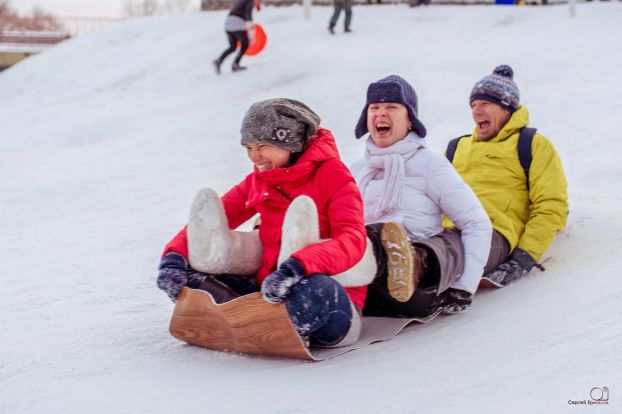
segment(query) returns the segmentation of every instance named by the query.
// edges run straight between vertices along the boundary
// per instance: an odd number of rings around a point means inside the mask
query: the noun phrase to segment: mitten
[[[291,291],[292,286],[299,282],[304,277],[305,273],[303,266],[297,259],[289,258],[281,264],[277,270],[269,275],[267,277],[262,283],[261,290],[264,300],[271,303],[282,303]]]
[[[181,254],[170,252],[165,255],[162,259],[159,268],[159,273],[157,281],[158,288],[164,291],[174,303],[182,287],[188,284],[188,264],[186,259]]]
[[[443,314],[453,314],[458,313],[463,311],[471,305],[474,295],[469,292],[459,289],[451,288],[447,290],[446,295],[445,303],[443,306]]]
[[[544,271],[544,269],[541,265],[537,264],[533,258],[526,252],[519,248],[515,248],[507,261],[498,266],[495,270],[486,275],[487,278],[502,285],[505,285],[513,281],[518,279],[530,271],[535,266]]]

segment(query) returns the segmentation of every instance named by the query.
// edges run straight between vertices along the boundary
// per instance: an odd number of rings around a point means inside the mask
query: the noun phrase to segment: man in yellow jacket
[[[535,134],[531,146],[531,164],[526,173],[520,163],[517,148],[520,132],[529,124],[529,114],[526,108],[519,103],[520,93],[513,79],[513,71],[507,64],[496,67],[492,74],[485,77],[475,84],[470,96],[470,102],[475,128],[472,135],[461,138],[452,156],[448,155],[457,171],[471,187],[490,217],[494,231],[491,252],[484,276],[498,286],[502,286],[524,275],[535,266],[542,268],[537,263],[556,235],[565,226],[568,212],[567,185],[560,159],[551,142],[541,134]]]

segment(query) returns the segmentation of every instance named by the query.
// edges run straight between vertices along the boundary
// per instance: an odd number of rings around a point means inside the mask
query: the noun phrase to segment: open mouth
[[[487,129],[490,125],[490,121],[480,121],[476,124],[478,125],[478,129],[483,130]]]
[[[380,123],[375,125],[376,131],[381,134],[387,133],[391,130],[391,126],[389,124],[385,123]]]
[[[269,163],[264,163],[262,164],[255,164],[255,165],[258,169],[262,171],[265,170],[270,169],[271,164]]]

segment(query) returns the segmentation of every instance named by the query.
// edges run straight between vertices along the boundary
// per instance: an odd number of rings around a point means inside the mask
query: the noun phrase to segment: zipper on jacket
[[[278,185],[274,187],[282,196],[289,200],[292,200],[293,198],[293,197],[284,192],[280,187]]]

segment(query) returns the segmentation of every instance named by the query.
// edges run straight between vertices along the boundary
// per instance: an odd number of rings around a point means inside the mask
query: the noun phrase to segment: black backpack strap
[[[455,153],[460,140],[463,138],[470,136],[468,135],[464,135],[453,139],[449,141],[446,151],[446,157],[452,164],[454,157]]]
[[[532,153],[531,148],[533,139],[537,130],[536,128],[525,127],[521,129],[520,134],[518,140],[517,146],[519,161],[524,171],[526,177],[526,181],[528,192],[530,188],[529,175],[530,167],[532,159]]]

